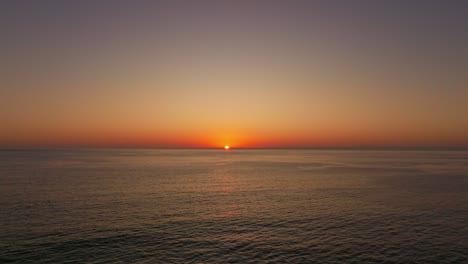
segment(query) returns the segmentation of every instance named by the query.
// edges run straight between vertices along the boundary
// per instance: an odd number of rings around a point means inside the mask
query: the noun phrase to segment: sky
[[[4,0],[0,5],[0,147],[192,147],[222,147],[227,144],[234,148],[263,147],[422,147],[468,147],[468,1],[358,1],[276,1],[222,1],[142,1],[65,1]]]

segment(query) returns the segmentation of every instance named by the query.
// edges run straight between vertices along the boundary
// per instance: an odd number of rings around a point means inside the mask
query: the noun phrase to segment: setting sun
[[[227,145],[225,145],[224,148],[225,150],[229,150],[231,148]]]

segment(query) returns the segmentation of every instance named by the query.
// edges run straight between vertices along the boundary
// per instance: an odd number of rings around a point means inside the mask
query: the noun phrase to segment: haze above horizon
[[[136,2],[130,1],[85,1],[73,2],[53,1],[1,1],[0,6],[0,32],[3,40],[0,44],[0,148],[37,147],[146,147],[175,148],[223,148],[226,144],[233,148],[419,148],[468,148],[468,73],[468,29],[468,1],[260,1],[196,1],[191,2],[167,1]]]

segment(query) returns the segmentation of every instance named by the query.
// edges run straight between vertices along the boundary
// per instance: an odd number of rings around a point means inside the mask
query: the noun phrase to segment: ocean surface
[[[468,151],[386,151],[290,150],[217,150],[84,149],[80,150],[0,150],[0,263],[7,263],[443,263],[468,263]]]

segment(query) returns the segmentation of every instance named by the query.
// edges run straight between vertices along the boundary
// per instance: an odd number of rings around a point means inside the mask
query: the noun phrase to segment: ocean
[[[239,150],[87,149],[58,149],[54,150],[0,150],[0,263],[439,263],[468,263],[468,151],[336,150]]]

